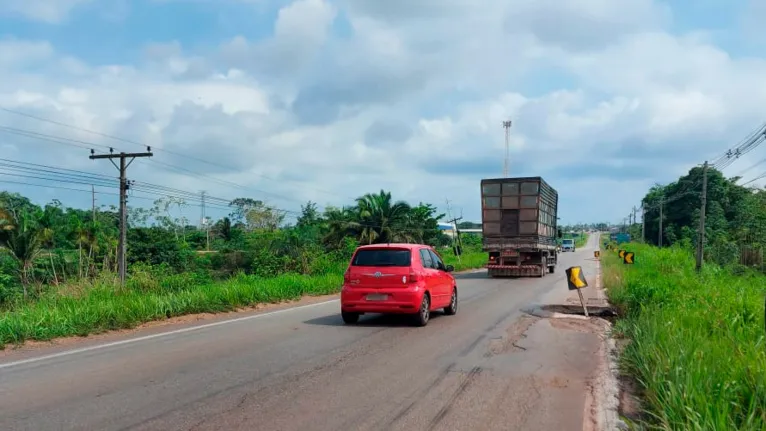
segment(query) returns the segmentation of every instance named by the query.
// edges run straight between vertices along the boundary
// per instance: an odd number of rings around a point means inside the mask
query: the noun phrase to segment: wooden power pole
[[[94,150],[91,150],[91,154],[89,158],[93,160],[100,159],[108,159],[120,171],[120,199],[119,214],[120,221],[119,226],[120,230],[118,248],[118,271],[121,285],[124,285],[126,277],[126,260],[127,238],[127,197],[128,183],[126,173],[127,169],[135,158],[148,157],[152,157],[151,147],[147,147],[147,152],[141,153],[128,153],[122,152],[115,155],[110,148],[110,154],[101,154],[97,155]],[[119,166],[115,164],[114,159],[119,159]]]
[[[708,162],[706,161],[703,166],[703,181],[702,186],[700,218],[698,237],[696,256],[696,268],[697,272],[701,271],[704,255],[705,231],[706,201],[707,203],[707,184]]]
[[[641,207],[642,211],[642,228],[641,233],[642,243],[645,243],[645,231],[646,219],[645,221],[646,215],[646,210],[643,204],[643,202]]]
[[[658,246],[662,248],[663,240],[663,211],[664,197],[660,197],[660,205],[659,226],[659,231]]]

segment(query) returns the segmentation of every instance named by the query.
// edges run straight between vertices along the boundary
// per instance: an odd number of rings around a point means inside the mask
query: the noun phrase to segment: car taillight
[[[409,282],[412,283],[416,283],[422,280],[422,276],[419,274],[413,271],[410,271],[409,276]]]

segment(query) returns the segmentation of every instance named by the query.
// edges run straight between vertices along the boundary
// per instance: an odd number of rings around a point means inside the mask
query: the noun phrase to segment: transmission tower
[[[512,125],[512,121],[508,120],[503,122],[503,126],[505,130],[505,155],[504,162],[503,177],[507,178],[509,176],[510,152],[510,129]]]

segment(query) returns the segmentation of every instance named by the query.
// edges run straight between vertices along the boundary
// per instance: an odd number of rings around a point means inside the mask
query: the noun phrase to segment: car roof
[[[403,249],[414,250],[424,248],[431,248],[430,246],[422,244],[400,243],[389,243],[385,244],[375,244],[360,246],[359,245],[358,250],[370,249],[391,248]]]

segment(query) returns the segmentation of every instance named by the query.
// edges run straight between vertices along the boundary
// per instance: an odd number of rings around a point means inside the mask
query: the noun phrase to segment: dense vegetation
[[[661,249],[648,245],[630,244],[630,250],[636,252],[637,262],[634,266],[623,265],[613,253],[605,253],[604,281],[612,303],[620,309],[622,318],[615,327],[616,336],[629,339],[621,359],[624,371],[635,378],[639,384],[647,416],[643,419],[647,428],[669,430],[766,430],[766,351],[764,347],[764,299],[766,276],[752,270],[736,271],[708,263],[700,274],[696,274],[693,253],[679,245]]]
[[[705,253],[707,260],[724,265],[738,264],[763,267],[763,250],[766,245],[766,191],[743,187],[737,184],[739,178],[726,179],[720,171],[711,168],[708,173]],[[657,246],[660,236],[659,228],[660,202],[665,201],[662,209],[663,215],[662,241],[664,245],[678,244],[686,248],[695,247],[698,241],[697,235],[700,215],[702,180],[702,168],[695,167],[677,181],[664,186],[658,185],[651,188],[643,200],[644,207],[648,209],[646,213],[646,242]],[[641,238],[641,225],[633,225],[631,229],[632,238]]]
[[[219,312],[257,303],[294,299],[307,294],[328,294],[339,290],[343,271],[351,253],[358,244],[397,242],[419,242],[441,247],[446,261],[460,270],[483,265],[485,256],[476,251],[481,239],[471,235],[463,235],[463,254],[459,260],[451,254],[450,239],[438,230],[438,220],[442,217],[431,204],[413,205],[393,200],[390,193],[382,192],[359,197],[352,207],[319,209],[315,203],[306,203],[294,223],[286,225],[283,213],[256,200],[241,198],[231,202],[231,214],[214,223],[208,232],[173,216],[173,209],[183,210],[184,202],[172,199],[160,199],[151,209],[133,208],[129,211],[128,251],[128,280],[122,289],[115,278],[118,225],[116,210],[105,207],[97,211],[66,208],[57,200],[41,208],[18,194],[0,193],[0,311],[0,344],[69,335],[81,335],[100,330],[130,327],[146,321],[197,312]]]
[[[706,221],[705,264],[701,273],[695,271],[694,250],[698,243],[703,168],[696,168],[668,186],[653,186],[642,201],[646,210],[646,244],[633,243],[622,247],[636,252],[636,265],[624,265],[612,254],[606,254],[604,279],[612,303],[619,309],[621,317],[615,328],[617,335],[629,340],[622,357],[623,370],[636,379],[641,389],[647,415],[642,420],[648,428],[670,430],[766,430],[766,354],[764,348],[764,294],[766,290],[763,255],[766,244],[766,190],[738,186],[738,178],[725,178],[720,171],[710,170],[708,176]],[[632,238],[641,238],[641,224],[629,227]],[[659,231],[660,201],[662,204],[663,228]],[[661,236],[663,248],[657,248]]]

